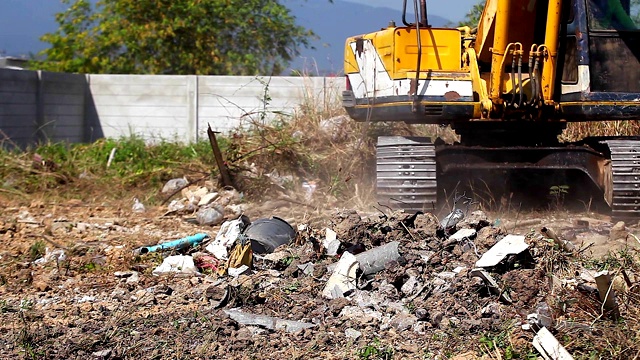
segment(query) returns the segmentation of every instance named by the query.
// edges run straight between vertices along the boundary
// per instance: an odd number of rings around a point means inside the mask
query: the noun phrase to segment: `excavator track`
[[[437,192],[435,148],[429,138],[394,136],[378,137],[377,152],[377,179],[376,183],[377,197],[380,204],[396,209],[403,209],[407,211],[429,211],[435,208],[437,197]]]
[[[640,139],[616,140],[604,140],[603,142],[609,147],[611,158],[613,185],[613,190],[611,207],[612,209],[612,218],[616,220],[636,221],[640,220]]]

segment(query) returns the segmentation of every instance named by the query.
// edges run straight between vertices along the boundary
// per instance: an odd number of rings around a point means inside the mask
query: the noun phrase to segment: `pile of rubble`
[[[207,181],[204,186],[189,185],[189,182],[184,178],[177,178],[169,181],[165,184],[162,190],[162,194],[170,198],[179,193],[183,196],[181,198],[172,200],[168,205],[166,215],[195,214],[195,221],[201,225],[220,225],[226,217],[237,218],[244,212],[244,207],[240,203],[243,197],[238,191],[231,187],[218,190],[214,187],[212,182]]]
[[[341,329],[343,337],[356,341],[364,334],[407,333],[420,336],[462,328],[467,337],[503,331],[506,323],[515,337],[531,342],[543,355],[553,359],[568,359],[568,354],[549,331],[563,321],[561,316],[554,315],[547,300],[555,285],[549,286],[550,276],[564,286],[568,285],[550,274],[546,257],[555,250],[569,257],[576,246],[570,248],[549,229],[541,229],[544,235],[532,233],[526,237],[507,234],[499,228],[492,226],[483,211],[477,211],[453,226],[444,225],[432,214],[394,212],[389,214],[376,214],[363,218],[356,211],[338,213],[326,228],[317,229],[307,224],[298,225],[297,234],[281,218],[261,219],[255,222],[264,225],[255,232],[246,217],[224,223],[215,239],[199,238],[192,246],[204,241],[205,253],[195,252],[192,257],[181,255],[168,257],[152,274],[157,275],[168,272],[192,275],[206,273],[213,280],[203,293],[211,304],[239,324],[245,325],[253,336],[263,334],[265,329],[295,333],[317,329]],[[612,279],[600,286],[592,275],[578,279],[581,289],[606,289],[601,299],[605,303],[613,301],[607,291]],[[610,311],[619,314],[618,309],[611,307]],[[176,243],[183,247],[183,238]],[[548,242],[549,237],[559,243]]]

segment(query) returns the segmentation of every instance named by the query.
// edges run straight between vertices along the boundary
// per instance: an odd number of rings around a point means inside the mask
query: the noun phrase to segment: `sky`
[[[39,41],[38,37],[45,33],[54,31],[57,27],[53,14],[62,10],[65,6],[58,0],[0,0],[0,56],[4,50],[8,55],[21,56],[37,52],[45,48],[46,44]],[[439,15],[455,24],[465,16],[467,11],[479,0],[451,0],[445,1],[427,0],[428,13],[432,15]],[[342,0],[363,5],[391,8],[397,12],[401,11],[403,0]],[[308,6],[320,1],[327,2],[329,0],[296,0]],[[408,5],[412,7],[412,0],[408,0]],[[362,27],[362,32],[369,28]],[[387,24],[388,20],[382,23]]]
[[[471,7],[480,1],[477,0],[450,0],[446,1],[438,0],[427,0],[427,12],[441,16],[455,22],[462,20]],[[387,7],[395,9],[402,9],[403,0],[344,0],[346,1],[380,7]],[[412,6],[412,0],[407,0],[408,6]],[[308,0],[311,1],[320,1],[318,0]]]

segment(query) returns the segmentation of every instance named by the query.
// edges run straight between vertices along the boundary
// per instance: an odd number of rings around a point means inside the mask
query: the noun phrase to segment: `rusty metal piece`
[[[207,133],[210,143],[218,168],[220,172],[223,186],[233,186],[233,185],[228,169],[225,164],[218,144],[215,136],[215,132],[211,128],[210,123],[208,126]]]
[[[454,91],[449,91],[444,94],[444,97],[446,101],[456,101],[461,98],[460,94],[458,92]]]

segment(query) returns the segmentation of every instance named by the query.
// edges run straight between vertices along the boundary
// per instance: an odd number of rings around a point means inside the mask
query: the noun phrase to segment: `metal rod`
[[[414,7],[416,24],[417,44],[418,49],[417,58],[417,64],[415,82],[416,86],[413,100],[412,105],[412,112],[417,113],[418,109],[418,105],[419,99],[418,101],[419,87],[419,81],[421,66],[421,59],[422,51],[421,40],[420,23],[418,17],[419,16],[418,11],[418,7],[417,0],[414,0]]]
[[[223,186],[233,186],[230,175],[226,166],[223,160],[222,155],[215,136],[215,132],[211,128],[210,124],[208,124],[207,132],[217,165],[221,175],[222,181]]]
[[[427,9],[426,0],[421,0],[421,25],[425,27],[426,27],[430,26],[428,24]]]

